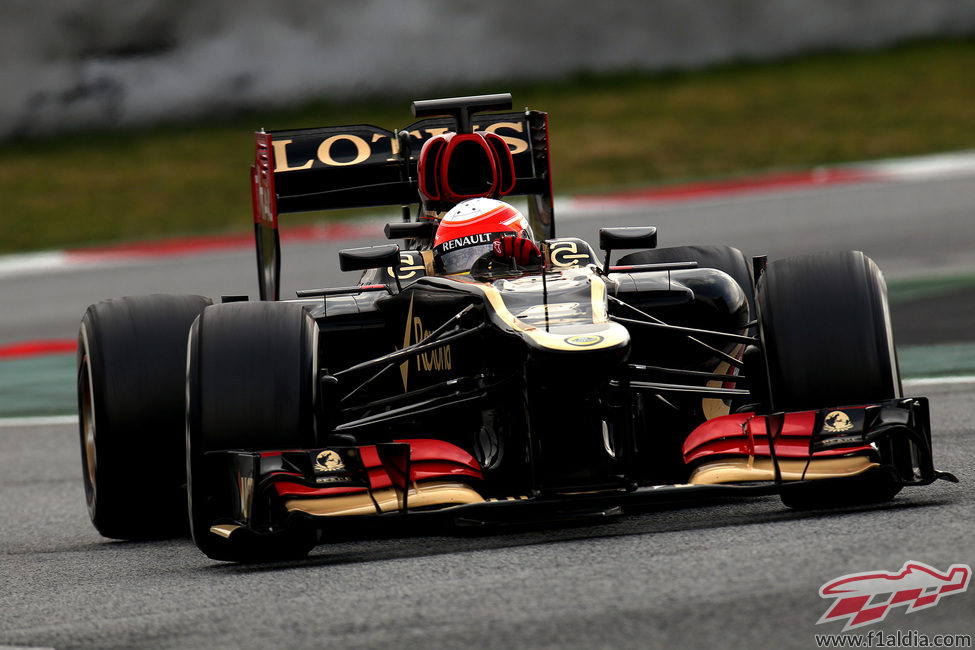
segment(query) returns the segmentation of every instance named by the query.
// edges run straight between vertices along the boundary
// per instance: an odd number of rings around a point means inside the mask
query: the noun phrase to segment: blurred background
[[[556,193],[576,193],[975,147],[975,41],[975,3],[952,0],[700,0],[607,1],[335,0],[329,1],[192,0],[4,0],[0,5],[0,108],[0,253],[48,249],[165,235],[247,228],[250,207],[246,183],[253,130],[361,122],[393,128],[408,124],[410,99],[513,90],[516,105],[550,111]]]
[[[866,51],[910,40],[967,36],[975,32],[975,3],[952,0],[655,0],[650,2],[561,0],[475,2],[471,0],[293,0],[282,4],[251,0],[130,0],[55,0],[43,3],[5,0],[0,35],[4,91],[0,100],[0,128],[5,136],[62,132],[84,127],[105,128],[211,116],[248,109],[284,108],[323,98],[350,100],[366,96],[393,97],[434,92],[445,87],[563,80],[580,73],[688,70],[732,62],[762,62],[817,51]]]
[[[511,91],[516,106],[548,111],[558,232],[593,239],[600,226],[650,224],[660,227],[660,244],[717,243],[737,246],[749,255],[781,256],[831,248],[863,249],[886,271],[904,376],[957,376],[975,372],[975,13],[975,2],[952,0],[531,0],[292,0],[276,3],[253,0],[0,0],[0,305],[0,416],[74,413],[74,351],[78,322],[88,304],[110,297],[145,293],[256,294],[249,174],[255,130],[366,123],[397,130],[413,122],[408,105],[413,99]],[[347,284],[334,263],[339,248],[377,243],[382,229],[367,218],[349,230],[349,212],[290,215],[282,221],[284,297],[296,289]]]

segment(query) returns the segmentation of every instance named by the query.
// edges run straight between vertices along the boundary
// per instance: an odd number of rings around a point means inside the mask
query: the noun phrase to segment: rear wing
[[[463,129],[495,133],[507,143],[513,159],[515,180],[511,195],[525,195],[528,199],[528,218],[538,238],[550,238],[555,236],[549,157],[547,113],[536,111],[472,114],[493,107],[503,98],[510,108],[510,95],[490,95],[414,103],[414,114],[429,115],[431,106],[452,117],[431,117],[417,121],[401,130],[393,131],[370,125],[354,125],[255,133],[255,164],[251,171],[260,296],[261,300],[278,300],[280,284],[280,243],[278,233],[278,216],[289,213],[359,207],[404,206],[404,222],[410,219],[410,206],[421,203],[417,180],[417,160],[422,144],[435,135]]]

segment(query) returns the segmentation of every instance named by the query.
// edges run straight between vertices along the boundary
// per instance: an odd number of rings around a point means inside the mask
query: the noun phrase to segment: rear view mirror
[[[388,244],[350,249],[339,250],[339,262],[341,271],[352,271],[386,267],[397,267],[400,262],[400,247],[396,244]]]
[[[605,251],[603,270],[608,273],[610,269],[610,257],[612,250],[643,248],[655,248],[657,241],[657,228],[652,226],[628,227],[606,228],[599,230],[599,248]]]
[[[387,239],[413,239],[428,240],[432,239],[435,233],[435,224],[431,221],[416,221],[412,222],[388,223],[385,227],[385,235]]]
[[[657,243],[657,228],[652,226],[643,227],[628,227],[606,228],[599,230],[599,246],[603,251],[643,248],[655,248]]]

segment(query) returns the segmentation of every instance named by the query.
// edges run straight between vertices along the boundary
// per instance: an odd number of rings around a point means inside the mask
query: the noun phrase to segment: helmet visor
[[[464,272],[470,270],[474,262],[483,255],[491,251],[491,243],[487,243],[454,249],[445,253],[441,253],[440,260],[443,265],[445,274],[452,274]]]

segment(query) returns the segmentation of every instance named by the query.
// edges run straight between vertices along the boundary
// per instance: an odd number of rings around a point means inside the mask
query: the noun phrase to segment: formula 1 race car
[[[180,534],[188,517],[194,542],[212,559],[247,561],[302,557],[332,532],[366,522],[438,522],[467,527],[508,522],[555,522],[621,513],[628,507],[722,496],[778,494],[792,508],[820,508],[889,501],[903,486],[957,479],[933,468],[927,399],[903,396],[883,277],[874,262],[858,251],[828,252],[770,261],[724,246],[657,247],[654,227],[606,228],[599,233],[600,256],[582,239],[556,236],[549,167],[547,114],[536,111],[510,112],[509,94],[413,102],[415,123],[396,133],[366,124],[257,134],[252,178],[260,299],[154,295],[110,300],[88,307],[79,334],[78,385],[84,479],[91,521],[107,537],[134,538]],[[362,272],[358,285],[299,291],[295,300],[279,300],[279,213],[382,205],[403,205],[403,220],[386,226],[387,244],[340,251],[341,270]]]

